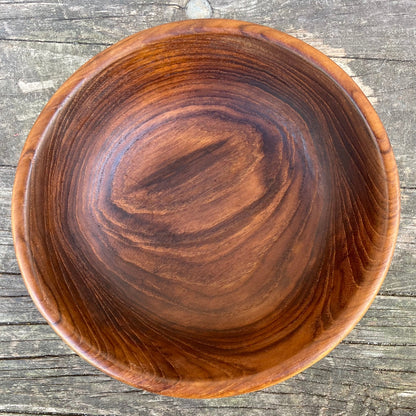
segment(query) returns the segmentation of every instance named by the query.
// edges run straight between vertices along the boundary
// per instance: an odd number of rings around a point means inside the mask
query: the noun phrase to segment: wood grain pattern
[[[48,104],[31,131],[18,167],[13,200],[14,234],[18,257],[25,281],[38,307],[59,334],[80,354],[108,373],[131,384],[164,394],[187,397],[213,397],[245,392],[283,380],[313,363],[337,344],[362,316],[378,289],[389,265],[398,225],[398,184],[396,167],[387,136],[374,110],[352,80],[320,53],[297,40],[270,29],[245,23],[214,20],[173,24],[140,33],[101,53],[66,82]]]
[[[369,311],[342,343],[326,357],[293,378],[267,389],[235,397],[203,400],[178,399],[146,393],[109,378],[76,355],[65,356],[70,350],[46,323],[31,301],[20,309],[20,302],[28,295],[20,275],[13,248],[10,219],[11,192],[16,165],[26,137],[42,108],[59,85],[84,62],[104,48],[95,41],[109,44],[139,30],[171,20],[171,8],[166,1],[159,4],[148,14],[147,0],[139,4],[124,0],[102,0],[98,3],[62,0],[58,3],[39,1],[20,1],[7,8],[8,0],[0,0],[2,14],[0,48],[0,123],[2,134],[0,138],[0,299],[0,350],[4,359],[0,363],[0,414],[5,415],[27,414],[150,415],[271,415],[292,416],[296,414],[331,415],[412,415],[416,406],[415,384],[416,361],[414,329],[416,322],[402,319],[413,309],[404,300],[413,301],[416,294],[415,217],[415,164],[416,94],[415,38],[413,25],[416,4],[410,0],[391,2],[349,0],[309,1],[300,3],[296,0],[258,1],[210,0],[217,17],[234,17],[266,24],[295,35],[299,27],[312,35],[306,41],[328,54],[327,46],[343,47],[334,61],[347,64],[363,84],[372,88],[376,109],[389,135],[399,169],[402,205],[400,229],[392,265],[379,293]],[[18,85],[20,80],[38,87],[24,93]],[[184,10],[178,9],[176,19],[186,18]],[[51,79],[55,86],[46,88]],[[82,43],[87,36],[91,44]],[[66,31],[61,30],[65,18]],[[402,330],[403,323],[409,331]]]

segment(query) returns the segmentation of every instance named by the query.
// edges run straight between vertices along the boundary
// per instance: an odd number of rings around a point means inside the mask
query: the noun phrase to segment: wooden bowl
[[[42,111],[27,139],[17,170],[13,198],[13,230],[17,256],[26,285],[36,305],[55,331],[81,356],[111,376],[137,387],[169,396],[209,398],[244,393],[280,382],[313,364],[337,345],[363,316],[377,292],[390,264],[398,228],[399,214],[399,191],[397,171],[390,144],[379,118],[357,85],[328,58],[303,42],[272,29],[248,23],[223,20],[200,20],[172,23],[137,33],[97,55],[65,82]]]

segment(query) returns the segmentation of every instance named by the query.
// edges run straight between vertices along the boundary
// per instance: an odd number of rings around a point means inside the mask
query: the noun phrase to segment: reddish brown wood
[[[389,266],[398,229],[399,213],[398,177],[394,158],[383,126],[362,92],[340,68],[315,49],[283,33],[250,23],[221,20],[177,22],[141,32],[102,52],[77,71],[54,95],[41,114],[28,137],[17,170],[13,198],[13,229],[17,255],[26,285],[40,311],[60,336],[78,353],[105,372],[129,384],[162,394],[184,397],[218,397],[251,391],[282,381],[314,363],[340,342],[366,311],[379,288]]]

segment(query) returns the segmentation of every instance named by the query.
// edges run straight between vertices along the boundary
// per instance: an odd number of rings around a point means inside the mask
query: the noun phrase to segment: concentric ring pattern
[[[55,329],[83,356],[109,373],[133,385],[164,394],[187,397],[209,397],[244,392],[284,379],[315,361],[339,341],[369,305],[388,263],[392,245],[390,236],[394,201],[389,187],[383,152],[369,124],[348,93],[325,72],[292,48],[267,38],[268,31],[250,37],[249,26],[233,23],[232,31],[201,29],[203,23],[188,23],[184,35],[177,34],[181,24],[168,26],[163,36],[153,36],[151,43],[130,40],[123,54],[117,46],[105,58],[109,61],[92,76],[69,85],[77,85],[49,118],[35,149],[26,147],[30,168],[25,197],[25,242],[31,263],[31,278],[25,278],[38,304]]]

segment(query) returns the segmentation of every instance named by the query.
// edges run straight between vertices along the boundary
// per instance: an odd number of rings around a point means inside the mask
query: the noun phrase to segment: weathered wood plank
[[[210,0],[214,17],[240,19],[268,25],[286,31],[298,28],[317,34],[327,43],[335,47],[345,49],[347,55],[352,57],[379,58],[393,60],[415,60],[416,52],[414,47],[416,32],[414,17],[416,13],[416,3],[411,0],[404,0],[392,2],[349,0],[309,0],[300,4],[295,0],[281,0],[270,2],[262,2],[251,0],[240,0],[237,5],[234,0]],[[3,3],[0,15],[0,39],[12,39],[50,41],[50,33],[54,33],[54,42],[77,42],[109,44],[137,31],[163,22],[186,19],[186,0],[172,0],[160,2],[148,1],[134,2],[103,0],[97,0],[86,3],[79,0],[58,2],[39,2]]]
[[[1,298],[7,299],[8,298],[24,296],[28,296],[28,293],[23,283],[22,277],[18,274],[12,275],[14,274],[0,274],[0,294]]]
[[[347,342],[400,345],[416,345],[416,298],[410,297],[383,296],[379,295],[358,325],[355,328],[346,339]]]
[[[106,0],[102,1],[92,1],[87,3],[78,0],[69,2],[8,4],[2,6],[3,11],[0,15],[0,39],[24,40],[50,41],[50,33],[54,33],[54,42],[67,43],[80,43],[104,45],[109,45],[133,33],[158,24],[174,20],[181,20],[186,18],[184,7],[186,2],[182,0],[157,2],[151,1],[131,2]]]
[[[392,144],[398,166],[400,178],[402,186],[416,189],[416,152],[408,150],[416,148],[416,111],[416,64],[396,62],[353,60],[347,64],[355,74],[360,78],[360,82],[372,88],[376,99],[375,108],[384,124]],[[415,211],[410,215],[415,216]]]
[[[33,302],[29,296],[24,295],[22,296],[1,298],[0,305],[0,326],[16,325],[39,324],[43,324],[45,321],[34,306]]]
[[[0,165],[16,165],[24,142],[31,127],[45,104],[53,93],[74,71],[91,57],[100,51],[103,47],[79,45],[45,44],[9,42],[0,42],[0,130],[1,134],[0,145]]]
[[[4,245],[0,245],[0,278],[4,274],[19,274],[20,272],[15,255],[14,247],[12,243],[5,243]],[[10,235],[6,237],[8,240],[12,238]]]
[[[31,324],[0,326],[0,360],[27,360],[33,362],[33,366],[36,366],[36,359],[54,356],[54,357],[69,356],[75,355],[63,341],[53,332],[52,328],[45,324],[29,323]],[[72,368],[72,364],[68,362],[69,368]]]
[[[10,251],[13,243],[11,232],[11,200],[12,188],[14,177],[14,167],[0,166],[0,273],[7,270],[15,272],[18,272],[13,264],[17,263],[13,257],[11,261],[10,256],[14,257],[14,253]]]
[[[174,414],[204,414],[223,415],[236,414],[243,415],[262,414],[273,415],[278,408],[281,415],[292,415],[297,408],[303,414],[316,415],[320,413],[327,415],[341,414],[352,415],[372,414],[376,415],[405,414],[416,405],[415,385],[416,381],[416,347],[387,347],[354,345],[341,345],[319,363],[292,379],[266,390],[232,398],[198,401],[175,399],[157,396],[133,389],[109,378],[82,362],[77,356],[63,357],[46,357],[31,361],[30,367],[25,360],[0,361],[5,382],[2,394],[8,394],[9,400],[7,407],[0,405],[0,411],[18,411],[27,409],[30,397],[31,406],[38,409],[41,414],[45,411],[52,411],[63,415],[78,412],[119,415],[134,414],[139,402],[141,409],[155,415]],[[407,374],[401,368],[402,357],[406,357]]]
[[[266,2],[247,0],[237,7],[232,0],[213,0],[214,17],[244,19],[263,24],[288,32],[292,29],[301,29],[317,35],[327,44],[335,48],[344,48],[347,57],[377,58],[401,60],[414,60],[416,52],[414,48],[416,33],[414,19],[416,4],[411,0],[396,1],[392,2],[372,0],[308,0],[301,3],[295,0]]]

